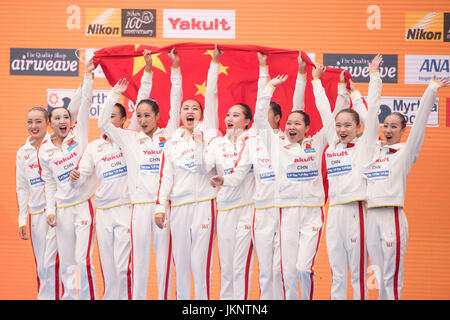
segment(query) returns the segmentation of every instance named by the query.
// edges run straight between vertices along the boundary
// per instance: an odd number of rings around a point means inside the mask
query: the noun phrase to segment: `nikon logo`
[[[121,10],[114,8],[86,8],[86,27],[85,31],[87,36],[107,36],[120,37],[121,33]]]
[[[113,28],[108,26],[106,27],[100,24],[89,24],[87,30],[87,34],[90,35],[118,35],[120,31],[120,29],[119,27],[115,27]]]
[[[425,31],[424,29],[408,29],[406,40],[441,40],[442,36],[442,32]]]
[[[444,36],[443,30],[444,14],[439,12],[406,12],[405,21],[405,40],[410,41],[443,41]]]

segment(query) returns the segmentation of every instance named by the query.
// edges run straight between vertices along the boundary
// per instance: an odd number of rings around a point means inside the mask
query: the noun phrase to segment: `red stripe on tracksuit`
[[[209,244],[208,248],[208,252],[206,268],[206,277],[207,295],[208,301],[210,298],[210,271],[212,251],[212,247],[214,235],[215,217],[215,213],[214,200],[215,199],[211,200],[211,227]]]
[[[365,240],[364,225],[364,213],[362,205],[362,201],[358,202],[359,209],[359,213],[360,235],[360,271],[359,269],[360,277],[360,282],[361,300],[365,300],[365,281],[364,277],[365,261],[365,252],[364,247],[365,249],[365,243],[364,238]]]
[[[248,300],[248,296],[249,280],[250,267],[252,255],[253,247],[253,241],[251,241],[250,244],[246,262],[245,275],[245,291],[244,300]]]
[[[168,256],[167,261],[166,276],[165,283],[164,296],[164,300],[168,300],[168,296],[170,273],[170,267],[172,252],[172,241],[171,232],[169,235],[169,241]]]
[[[128,265],[127,278],[127,284],[128,300],[132,300],[132,272],[131,268],[132,260],[132,254],[130,250],[130,252]]]
[[[90,291],[91,300],[95,300],[95,296],[94,285],[91,272],[91,268],[90,253],[93,236],[94,216],[94,212],[91,200],[90,198],[88,201],[91,219],[91,223],[90,227],[89,238],[88,248],[86,258],[86,266],[87,270],[88,280]]]
[[[164,166],[165,160],[165,154],[166,153],[162,152],[161,160],[160,171],[159,185],[156,199],[155,203],[156,205],[160,204],[159,197],[160,195],[161,183],[163,175]]]
[[[394,294],[394,299],[397,300],[399,299],[398,292],[398,277],[400,261],[400,235],[399,216],[399,212],[398,207],[394,207],[395,228],[396,236],[396,252],[395,269],[393,286]]]
[[[255,228],[254,230],[255,224],[256,208],[254,208],[253,219],[252,224],[252,228],[253,240],[255,240]],[[258,280],[259,292],[259,298],[261,294],[261,290],[259,281]],[[256,241],[255,241],[255,245],[256,245]]]
[[[312,262],[310,270],[310,277],[311,285],[310,296],[310,300],[313,300],[314,286],[314,269],[313,269],[317,253],[318,253],[318,251],[321,239],[322,232],[324,221],[324,216],[323,207],[321,207],[321,216],[322,226],[319,231],[318,239],[316,247],[314,256]]]

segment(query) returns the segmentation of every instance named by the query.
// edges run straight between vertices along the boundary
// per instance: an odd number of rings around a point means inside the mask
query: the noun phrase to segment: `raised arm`
[[[169,119],[166,126],[166,132],[169,137],[176,131],[179,126],[180,122],[180,110],[183,97],[182,86],[182,79],[179,61],[179,57],[174,47],[168,54],[172,62],[171,75],[171,81],[170,102]]]
[[[67,109],[70,113],[72,118],[76,120],[78,116],[78,112],[81,104],[82,95],[82,91],[83,81],[79,87],[78,87],[69,104],[67,108]]]
[[[345,70],[343,70],[340,74],[340,80],[338,84],[337,96],[336,99],[335,106],[333,112],[332,112],[334,117],[338,112],[342,110],[350,107],[350,96],[346,86],[347,86],[347,84],[344,76]]]
[[[353,80],[349,79],[350,93],[350,97],[353,105],[353,109],[358,112],[361,122],[364,126],[366,125],[367,111],[367,110],[364,103],[362,99],[362,96],[360,92],[356,86]]]
[[[76,124],[73,130],[77,138],[83,152],[86,148],[88,143],[89,129],[89,108],[92,103],[93,79],[93,72],[95,68],[92,59],[86,64],[86,71],[83,82],[81,103],[77,118],[76,119]]]
[[[205,131],[205,141],[208,142],[214,137],[217,136],[219,126],[218,119],[218,105],[217,84],[220,67],[220,57],[222,56],[223,52],[217,48],[216,44],[214,51],[213,57],[208,71],[207,79],[207,83],[205,95],[205,106],[203,116],[203,120],[202,127]]]
[[[321,82],[320,78],[325,71],[326,67],[320,64],[316,64],[312,72],[313,78],[312,82],[315,99],[316,106],[320,114],[327,141],[330,144],[334,142],[337,138],[335,130],[335,120],[333,115],[331,111],[331,107]]]
[[[126,133],[129,130],[125,130],[115,127],[111,122],[111,116],[114,106],[121,94],[125,92],[128,86],[128,81],[124,78],[119,80],[110,92],[107,98],[100,111],[98,122],[98,126],[101,131],[107,135],[110,139],[116,143],[121,147],[127,146],[127,140]]]
[[[132,115],[130,122],[127,129],[137,132],[141,129],[140,128],[137,119],[136,113],[136,109],[141,100],[150,98],[149,97],[152,89],[152,85],[153,75],[151,68],[152,68],[152,60],[151,51],[146,49],[143,51],[143,55],[145,62],[145,66],[140,85],[135,104],[135,110]]]
[[[370,79],[368,91],[368,109],[366,115],[366,121],[364,125],[364,129],[363,138],[367,146],[372,146],[377,140],[379,136],[379,126],[378,113],[380,106],[380,102],[382,86],[382,82],[379,71],[379,66],[382,61],[382,55],[378,54],[369,64]]]
[[[410,167],[416,160],[423,143],[427,120],[434,105],[436,98],[437,92],[440,88],[450,86],[450,82],[449,77],[437,79],[433,76],[420,101],[418,111],[404,148],[407,155],[407,161],[406,165]]]
[[[306,84],[306,63],[301,57],[301,52],[299,52],[298,61],[298,70],[293,98],[293,106],[292,111],[301,110],[299,111],[304,111],[305,109],[304,100]]]
[[[267,54],[258,51],[257,56],[258,54],[259,67],[259,71],[257,91],[257,97],[259,96],[264,89],[267,83],[269,82],[270,78],[269,73],[269,69],[267,63]]]

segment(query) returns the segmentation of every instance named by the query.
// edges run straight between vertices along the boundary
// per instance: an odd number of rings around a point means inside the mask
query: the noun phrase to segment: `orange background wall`
[[[370,1],[352,0],[329,1],[319,0],[298,1],[276,0],[160,1],[72,1],[0,1],[0,90],[1,94],[0,123],[0,299],[35,299],[37,286],[34,259],[29,241],[21,241],[18,234],[14,171],[16,150],[24,143],[27,136],[25,120],[27,110],[33,106],[46,106],[46,88],[77,88],[85,67],[80,63],[80,77],[32,76],[10,76],[9,71],[9,48],[101,48],[115,45],[136,43],[163,46],[178,42],[202,42],[230,44],[251,44],[289,49],[298,49],[314,53],[317,62],[322,62],[323,53],[398,54],[398,84],[384,84],[382,94],[386,96],[421,97],[426,85],[404,85],[404,54],[434,54],[449,55],[449,42],[405,41],[405,11],[442,12],[449,11],[448,1],[403,1],[381,0]],[[449,193],[450,169],[450,128],[446,127],[446,120],[450,88],[439,90],[439,127],[428,128],[421,153],[409,176],[405,209],[409,224],[409,239],[405,262],[404,299],[450,299],[450,200]],[[236,10],[236,40],[193,39],[162,39],[162,9],[205,9]],[[157,9],[156,38],[109,37],[86,37],[86,8],[110,8]],[[331,282],[324,233],[316,263],[316,299],[329,299]],[[69,16],[66,10],[70,5],[77,5],[81,10],[81,29],[67,29],[66,22]],[[369,30],[366,23],[370,15],[366,11],[369,5],[377,5],[380,9],[381,29]],[[219,267],[216,246],[213,267],[212,299],[218,299],[220,286]],[[97,247],[94,248],[94,259],[99,297],[102,298],[103,288]],[[156,278],[153,254],[149,284],[149,298],[156,299]],[[255,260],[250,299],[258,299],[257,264]],[[110,89],[106,79],[95,79],[94,89]],[[96,120],[91,118],[90,140],[99,136]],[[369,299],[377,298],[377,289],[369,289]],[[367,83],[357,85],[363,94],[367,94]],[[374,274],[368,273],[369,288],[373,288]]]

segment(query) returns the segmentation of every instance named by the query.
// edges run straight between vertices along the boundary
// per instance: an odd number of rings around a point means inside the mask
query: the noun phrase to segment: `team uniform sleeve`
[[[195,156],[197,168],[198,168],[200,173],[205,174],[212,170],[216,166],[215,159],[216,148],[217,142],[216,144],[217,139],[212,139],[208,144],[202,143],[196,143],[195,150]]]
[[[82,86],[80,85],[77,89],[69,104],[67,108],[71,115],[73,119],[77,119],[78,115],[78,112],[81,104],[82,92]]]
[[[78,115],[76,124],[74,129],[73,129],[78,141],[77,141],[80,145],[82,151],[86,150],[88,144],[89,128],[89,108],[92,102],[93,85],[93,81],[92,74],[85,74],[82,90],[82,96],[81,103]]]
[[[170,153],[167,147],[167,143],[166,143],[161,156],[160,174],[158,191],[156,196],[155,203],[156,205],[155,210],[155,214],[162,213],[166,213],[167,201],[169,200],[169,196],[172,189],[173,183],[173,167],[172,162],[170,158]]]
[[[427,121],[435,102],[438,89],[441,87],[439,83],[431,79],[430,82],[421,99],[419,104],[419,108],[415,118],[414,123],[411,129],[407,140],[404,147],[406,155],[406,165],[409,169],[416,161],[424,140],[424,137]]]
[[[306,84],[306,73],[304,74],[298,72],[297,75],[294,93],[293,98],[293,106],[292,111],[304,111],[305,109],[304,100]]]
[[[205,107],[203,116],[202,127],[204,131],[205,139],[206,142],[209,142],[210,140],[218,135],[218,130],[219,126],[218,119],[218,99],[217,84],[219,72],[220,64],[213,61],[211,61],[207,77],[207,83],[205,95]]]
[[[180,68],[175,68],[171,67],[171,84],[170,99],[170,103],[169,118],[166,127],[166,132],[168,137],[172,136],[172,134],[176,131],[179,126],[180,120],[180,113],[181,105],[183,97],[182,90],[182,78]]]
[[[55,196],[57,189],[57,184],[54,178],[51,170],[49,167],[48,161],[45,159],[43,153],[38,151],[39,169],[41,178],[44,182],[44,189],[46,208],[46,214],[47,216],[56,214],[56,203]]]
[[[322,130],[324,130],[327,142],[329,144],[333,143],[337,138],[335,130],[335,120],[332,113],[329,101],[327,97],[324,89],[320,80],[321,79],[312,80],[313,90],[315,98],[316,106],[318,110],[322,120],[323,128]]]
[[[260,64],[259,69],[259,73],[257,85],[257,97],[260,95],[266,86],[270,79],[269,71],[269,67],[267,66],[261,66]]]
[[[131,130],[137,132],[141,129],[140,128],[137,120],[136,109],[139,104],[141,100],[150,98],[149,97],[152,89],[153,72],[148,72],[144,70],[144,72],[142,76],[141,81],[140,87],[138,92],[136,101],[135,106],[135,110],[133,113],[128,126],[128,130]]]
[[[248,141],[247,141],[241,150],[238,159],[235,164],[234,168],[232,170],[229,174],[223,176],[224,181],[222,187],[230,187],[232,188],[237,187],[242,184],[244,180],[251,168],[252,164],[250,159]]]
[[[101,109],[98,120],[98,126],[100,130],[108,136],[108,137],[122,148],[127,145],[127,139],[126,132],[129,130],[124,130],[120,128],[115,127],[111,122],[111,115],[115,104],[120,96],[118,92],[111,90],[104,104]]]
[[[338,87],[336,100],[335,105],[333,112],[333,116],[335,116],[338,112],[342,110],[350,107],[350,96],[346,87],[346,83],[338,83]]]
[[[370,147],[374,145],[377,140],[379,136],[379,127],[378,112],[380,107],[380,103],[382,86],[382,81],[380,77],[380,73],[378,71],[370,72],[370,79],[368,93],[368,109],[366,115],[366,122],[364,125],[364,132],[362,137],[366,146]]]
[[[270,154],[271,147],[272,141],[276,135],[273,131],[268,120],[268,111],[270,107],[270,101],[274,92],[275,87],[267,84],[258,97],[255,108],[254,121],[253,126],[260,137],[263,143],[266,147]]]
[[[87,148],[85,152],[83,154],[80,161],[79,162],[77,170],[78,170],[80,174],[80,178],[79,179],[74,181],[70,180],[70,186],[73,188],[78,188],[83,186],[83,185],[92,174],[94,174],[95,166],[92,154],[93,154],[93,151],[91,143]]]
[[[16,156],[16,190],[18,206],[19,211],[18,220],[19,227],[26,226],[27,222],[28,214],[29,188],[27,179],[24,174],[24,169],[23,158],[22,158],[19,150]]]
[[[362,99],[362,98],[361,94],[359,90],[355,90],[350,93],[350,95],[354,110],[357,111],[360,117],[361,122],[365,127],[366,123],[367,113],[368,112]]]

